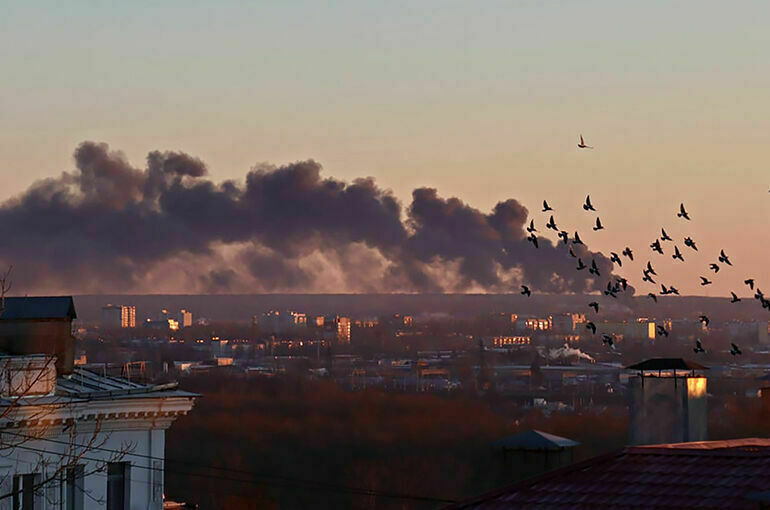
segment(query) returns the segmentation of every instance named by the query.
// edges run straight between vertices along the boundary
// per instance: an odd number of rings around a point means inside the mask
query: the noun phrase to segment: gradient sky
[[[412,188],[429,185],[485,211],[501,200],[514,197],[527,206],[541,225],[540,202],[546,197],[556,210],[557,224],[581,231],[592,249],[619,251],[628,243],[645,259],[656,261],[647,247],[664,225],[672,236],[693,235],[701,251],[678,266],[667,256],[658,263],[684,293],[719,295],[743,289],[742,280],[751,275],[770,289],[768,257],[770,203],[768,161],[770,130],[769,4],[765,2],[662,2],[558,1],[286,2],[71,2],[5,2],[0,17],[0,66],[3,86],[0,104],[1,199],[21,192],[34,181],[72,168],[72,151],[82,140],[106,141],[139,166],[149,150],[183,150],[206,160],[214,179],[239,178],[257,162],[283,163],[312,157],[324,165],[326,174],[344,179],[371,175],[408,204]],[[705,293],[696,279],[724,246],[737,267],[722,273]],[[594,219],[579,208],[589,191],[607,229],[599,234],[588,233]],[[686,227],[674,214],[683,200],[694,218]],[[597,150],[580,152],[575,145],[580,132]]]

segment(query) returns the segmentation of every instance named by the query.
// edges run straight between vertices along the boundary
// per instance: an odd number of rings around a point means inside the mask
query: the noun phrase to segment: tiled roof
[[[498,509],[517,508],[538,509],[573,508],[586,509],[603,508],[675,508],[679,509],[726,508],[758,508],[757,498],[763,498],[762,493],[770,490],[770,439],[748,439],[629,447],[527,480],[512,486],[451,507],[455,509]]]
[[[52,297],[9,297],[5,298],[5,308],[0,316],[0,320],[41,319],[67,319],[71,320],[77,318],[73,300],[71,296],[56,296]]]

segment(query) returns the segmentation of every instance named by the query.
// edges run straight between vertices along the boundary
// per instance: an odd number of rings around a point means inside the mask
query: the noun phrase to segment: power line
[[[370,489],[332,484],[325,482],[315,481],[289,477],[255,473],[241,470],[234,470],[226,468],[219,468],[212,466],[196,465],[200,468],[229,471],[257,478],[274,478],[274,481],[262,480],[252,480],[215,475],[190,472],[185,472],[136,464],[131,466],[152,471],[164,471],[175,474],[210,479],[260,485],[265,485],[277,487],[290,487],[311,489],[357,495],[430,502],[445,503],[453,503],[457,501],[450,499],[382,491]],[[139,457],[163,461],[162,458],[125,452],[97,447],[92,448],[120,455],[133,455]],[[59,452],[46,450],[24,445],[18,445],[7,448],[18,448],[53,455],[63,455]],[[71,443],[10,433],[36,440],[45,441],[73,446]],[[105,459],[101,459],[79,456],[80,459],[98,462],[105,462]],[[195,464],[176,461],[175,462],[184,465],[196,466]],[[85,445],[73,445],[87,448]]]

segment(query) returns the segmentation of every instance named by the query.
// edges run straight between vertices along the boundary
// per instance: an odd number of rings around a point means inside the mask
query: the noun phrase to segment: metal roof
[[[71,296],[53,296],[49,297],[5,297],[5,309],[0,316],[0,320],[46,319],[66,319],[71,320],[77,318],[73,300]]]
[[[514,435],[506,437],[492,443],[493,446],[506,449],[532,451],[556,451],[571,447],[578,446],[580,443],[569,439],[533,429]]]
[[[67,396],[75,398],[86,398],[90,399],[101,398],[135,397],[180,396],[197,396],[195,394],[179,390],[177,382],[158,385],[149,385],[139,384],[122,378],[98,375],[92,372],[76,367],[71,374],[57,377],[56,390],[57,395]]]
[[[532,478],[511,486],[450,507],[454,509],[563,508],[593,509],[598,508],[675,508],[682,509],[721,508],[757,508],[757,495],[770,490],[770,439],[748,438],[739,440],[714,441],[629,447]]]
[[[626,369],[633,370],[647,371],[648,370],[707,370],[709,368],[691,361],[680,358],[652,358],[636,364],[626,367]]]

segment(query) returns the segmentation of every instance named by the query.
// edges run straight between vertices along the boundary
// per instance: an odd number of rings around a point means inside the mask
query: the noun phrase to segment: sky
[[[379,189],[391,190],[406,210],[417,187],[436,188],[442,198],[456,197],[487,215],[499,201],[515,198],[543,228],[547,217],[538,211],[544,198],[554,207],[557,224],[581,234],[591,249],[608,254],[631,245],[640,259],[651,259],[683,293],[722,296],[733,290],[745,296],[744,278],[752,277],[770,287],[770,274],[764,249],[770,241],[770,173],[767,168],[767,140],[770,135],[770,68],[765,64],[770,35],[766,28],[770,5],[765,2],[678,2],[542,1],[304,2],[90,2],[74,0],[69,2],[4,2],[0,25],[0,58],[4,93],[0,97],[1,200],[19,196],[36,181],[74,170],[73,152],[83,141],[106,142],[140,170],[149,151],[181,151],[205,161],[211,181],[243,180],[249,169],[264,162],[280,165],[313,159],[323,166],[322,175],[347,182],[373,176]],[[662,226],[678,241],[688,234],[698,242],[699,253],[685,251],[686,264],[652,254],[648,247]],[[591,233],[594,218],[579,207],[589,192],[607,229]],[[735,266],[714,275],[706,269],[724,247]],[[199,291],[172,278],[157,290]],[[680,202],[684,202],[694,219],[687,224],[675,217]],[[596,149],[580,151],[575,145],[581,132]],[[617,271],[638,280],[641,269],[635,266]],[[347,289],[346,283],[332,283],[330,288],[311,287],[312,291]],[[699,275],[713,276],[714,285],[700,287]],[[34,290],[67,291],[65,282]],[[75,290],[122,290],[95,285]],[[144,281],[125,290],[151,290]]]

